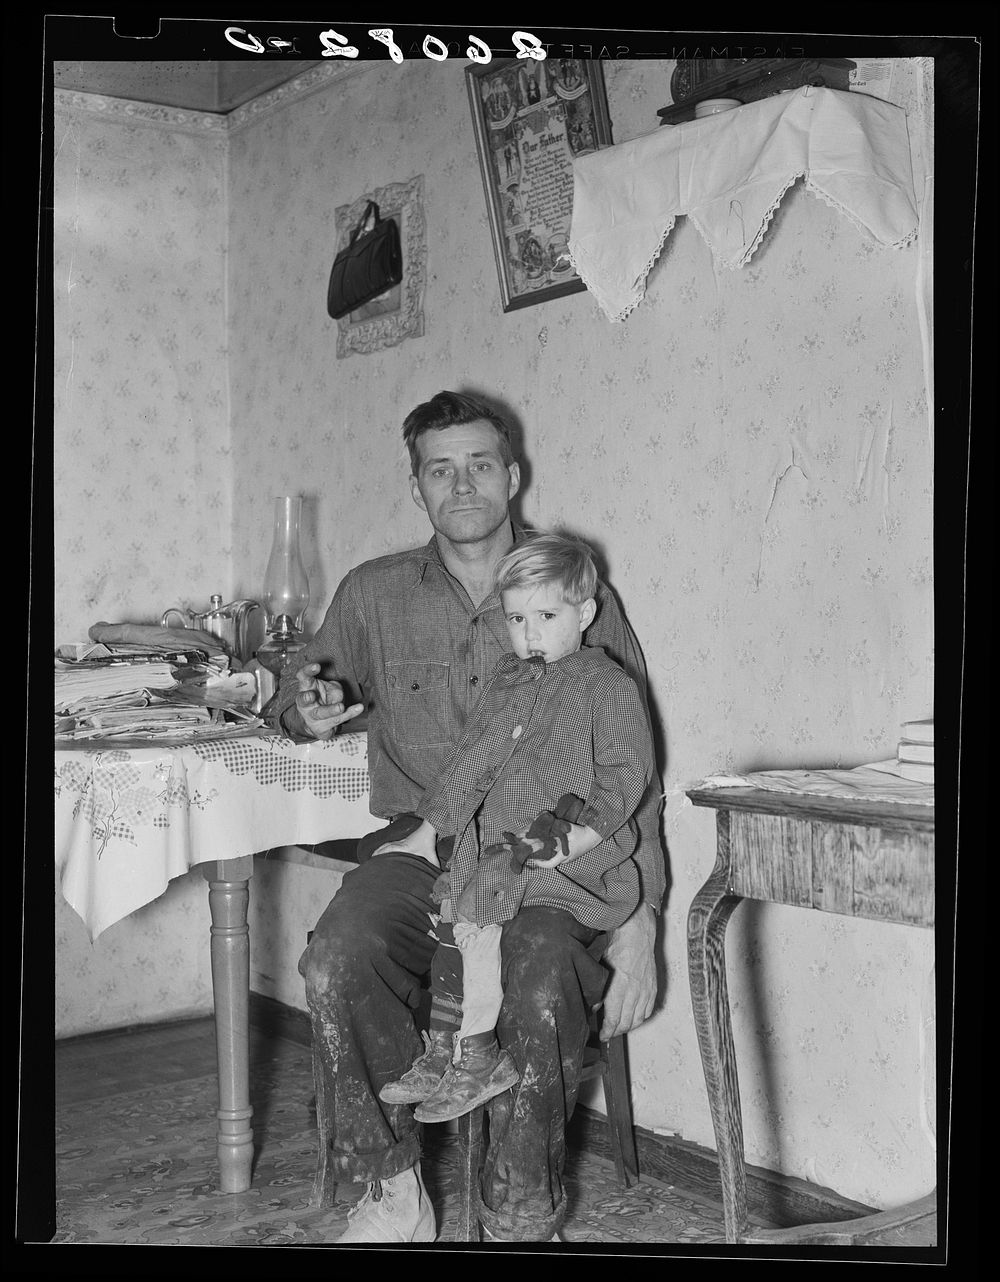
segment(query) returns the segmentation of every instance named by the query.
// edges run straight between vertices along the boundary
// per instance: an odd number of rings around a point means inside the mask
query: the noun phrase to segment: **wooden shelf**
[[[857,65],[848,59],[773,59],[703,59],[679,60],[671,79],[672,105],[657,111],[661,124],[675,125],[695,119],[695,108],[698,102],[711,98],[734,98],[744,104],[807,85],[848,91],[850,71]]]

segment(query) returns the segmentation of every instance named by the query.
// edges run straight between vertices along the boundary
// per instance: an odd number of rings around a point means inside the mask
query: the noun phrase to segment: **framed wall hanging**
[[[363,194],[350,204],[336,207],[335,213],[337,252],[345,247],[371,200],[377,204],[381,219],[393,219],[399,227],[402,252],[402,280],[388,291],[337,320],[337,357],[369,353],[393,346],[409,338],[422,336],[424,331],[423,305],[426,280],[426,234],[423,175],[419,175],[406,182],[392,183]]]
[[[509,311],[585,289],[569,262],[567,246],[573,206],[573,159],[611,144],[612,138],[601,61],[574,59],[508,59],[466,67],[467,82],[504,311]]]

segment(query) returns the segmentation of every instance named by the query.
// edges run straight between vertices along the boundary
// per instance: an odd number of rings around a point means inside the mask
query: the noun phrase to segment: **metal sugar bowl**
[[[218,637],[227,652],[242,664],[251,657],[249,642],[249,620],[252,613],[261,607],[258,602],[251,600],[239,600],[224,605],[222,596],[214,593],[210,599],[210,606],[206,611],[201,612],[175,607],[164,612],[161,618],[161,627],[170,628],[180,626],[185,628],[200,629]]]

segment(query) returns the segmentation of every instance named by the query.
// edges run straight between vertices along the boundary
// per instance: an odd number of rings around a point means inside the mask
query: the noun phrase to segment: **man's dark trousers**
[[[333,1101],[328,1161],[335,1181],[360,1184],[397,1175],[420,1159],[420,1130],[411,1105],[389,1105],[378,1099],[381,1086],[400,1077],[423,1049],[414,1022],[436,944],[431,916],[439,910],[430,894],[439,870],[417,856],[395,852],[370,859],[344,875],[342,886],[321,917],[299,965],[326,1078],[326,1100]],[[504,925],[502,935],[503,1004],[497,1030],[501,1045],[509,1051],[522,1077],[517,1086],[490,1102],[490,1142],[482,1178],[480,1217],[488,1232],[504,1240],[545,1241],[559,1228],[565,1213],[565,1128],[575,1104],[591,1009],[600,1002],[608,975],[600,961],[608,936],[581,925],[566,910],[531,906]]]

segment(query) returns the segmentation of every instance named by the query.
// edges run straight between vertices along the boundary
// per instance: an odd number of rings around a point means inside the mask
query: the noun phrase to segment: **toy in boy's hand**
[[[584,807],[584,802],[574,794],[564,794],[559,800],[554,811],[543,811],[536,817],[522,838],[509,833],[504,833],[505,842],[511,847],[511,870],[521,872],[529,859],[550,860],[558,856],[569,857],[567,836]],[[542,846],[531,844],[540,841]]]
[[[481,851],[477,869],[457,898],[458,920],[476,921],[478,886],[481,878],[488,885],[499,884],[492,910],[494,921],[504,922],[516,915],[529,884],[527,877],[510,883],[497,867],[498,861],[508,862],[514,872],[520,873],[528,860],[568,855],[565,837],[584,808],[584,802],[573,794],[565,794],[559,800],[553,812],[546,811],[537,816],[523,837],[504,832],[502,841],[488,846]],[[544,842],[539,849],[533,843]]]

